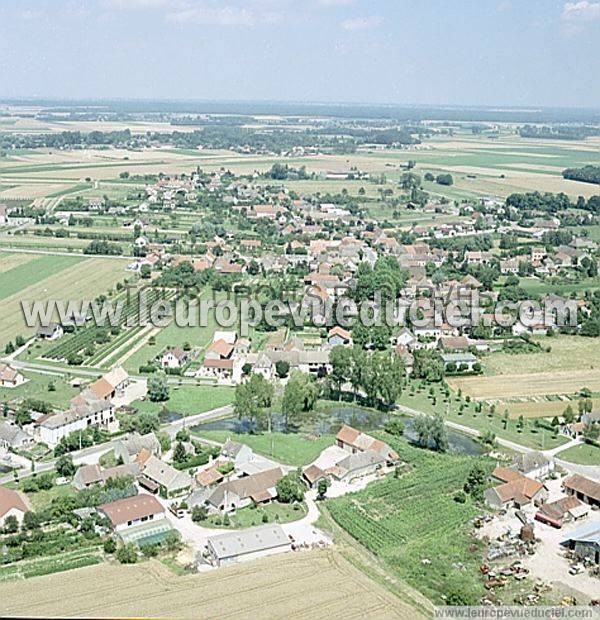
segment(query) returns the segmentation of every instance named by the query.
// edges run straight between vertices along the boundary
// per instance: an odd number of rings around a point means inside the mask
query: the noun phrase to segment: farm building
[[[64,332],[62,326],[56,323],[52,322],[47,325],[43,325],[38,328],[37,334],[40,339],[49,340],[55,340],[63,336]]]
[[[33,443],[33,438],[21,430],[18,426],[4,422],[0,422],[0,453],[4,450],[17,449]]]
[[[563,481],[563,487],[566,493],[570,495],[573,495],[583,502],[592,506],[600,506],[600,483],[594,481],[578,474],[575,474],[570,476]]]
[[[553,526],[559,528],[565,523],[583,518],[589,513],[589,507],[581,502],[575,496],[567,496],[553,502],[542,504],[534,519]]]
[[[113,399],[119,392],[121,394],[130,381],[128,373],[123,368],[119,367],[112,370],[96,381],[90,384],[88,388],[94,395],[101,399]]]
[[[269,470],[220,484],[208,497],[206,501],[209,508],[225,512],[231,512],[250,505],[268,503],[277,497],[276,485],[283,476],[281,468],[274,468]]]
[[[468,370],[472,370],[477,361],[476,356],[471,353],[465,352],[467,353],[443,353],[441,356],[445,369],[447,369],[453,365],[458,369],[465,368]]]
[[[26,378],[17,370],[6,364],[0,362],[0,387],[11,388],[17,387],[22,384],[26,382]]]
[[[352,344],[352,340],[350,332],[338,326],[335,326],[329,330],[328,335],[328,344],[332,346],[336,346],[341,345],[343,346]]]
[[[237,562],[250,560],[291,550],[291,542],[281,527],[273,524],[251,528],[245,530],[209,537],[207,543],[207,550],[212,563],[217,566],[221,566]]]
[[[156,457],[152,455],[141,465],[142,473],[139,480],[141,486],[154,493],[160,492],[162,496],[170,497],[182,494],[190,489],[193,482],[191,477],[187,472],[178,470]]]
[[[161,357],[161,367],[171,369],[180,368],[189,362],[189,353],[185,351],[180,347],[174,347],[167,350]]]
[[[397,453],[390,448],[387,444],[345,424],[337,434],[336,439],[337,446],[349,452],[354,453],[369,451],[377,452],[384,457],[386,463],[391,464],[398,462],[399,458]]]
[[[513,506],[520,507],[533,503],[538,505],[544,502],[547,496],[547,491],[543,485],[538,481],[522,475],[512,469],[501,467],[497,467],[492,473],[492,478],[503,483],[499,485],[485,490],[485,499],[487,504],[493,508],[501,509]]]
[[[165,510],[154,496],[145,494],[141,494],[101,505],[98,509],[110,522],[114,531],[119,532],[146,522],[164,518],[165,514]]]
[[[332,472],[333,476],[340,481],[351,481],[374,473],[386,465],[386,458],[381,454],[372,450],[365,450],[367,451],[350,454],[345,458],[337,463]]]
[[[6,519],[11,516],[14,516],[19,524],[22,523],[25,513],[29,511],[29,509],[24,498],[19,492],[0,486],[0,527],[4,527]]]
[[[513,462],[513,468],[523,475],[539,479],[546,477],[554,468],[554,462],[550,459],[540,452],[530,452],[517,455]]]
[[[221,450],[220,455],[222,459],[233,462],[236,467],[252,459],[253,455],[253,452],[251,448],[244,444],[234,442],[228,439],[222,447]]]
[[[114,432],[118,429],[118,420],[116,419],[114,406],[108,401],[98,398],[88,390],[72,399],[70,409],[66,411],[44,415],[36,421],[36,432],[42,442],[50,446],[56,446],[62,438],[75,431],[83,430],[93,426],[99,426]]]
[[[588,523],[573,531],[560,544],[572,550],[581,558],[588,558],[597,564],[600,564],[600,521]]]
[[[141,471],[136,463],[129,463],[131,464],[118,465],[114,467],[103,469],[98,464],[84,465],[78,469],[73,479],[72,484],[78,491],[96,484],[104,484],[111,479],[117,479],[130,476],[135,479]]]
[[[316,488],[320,480],[329,481],[330,476],[318,466],[313,463],[304,469],[302,475],[304,480],[306,481],[310,488]]]

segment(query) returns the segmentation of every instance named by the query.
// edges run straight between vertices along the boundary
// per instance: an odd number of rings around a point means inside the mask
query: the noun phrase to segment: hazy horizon
[[[600,108],[600,83],[592,77],[600,74],[600,1],[531,0],[526,3],[509,0],[494,0],[450,5],[439,0],[429,2],[380,0],[224,0],[31,0],[25,4],[11,0],[0,6],[0,99],[199,101],[276,102],[418,106],[491,106],[538,108]]]

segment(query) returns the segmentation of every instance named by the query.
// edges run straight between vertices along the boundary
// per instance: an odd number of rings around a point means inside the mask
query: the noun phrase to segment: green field
[[[31,281],[23,280],[15,291],[15,281],[10,277],[10,289],[15,292],[0,299],[0,314],[3,318],[0,324],[0,347],[19,334],[31,334],[33,330],[26,327],[21,307],[21,301],[72,301],[92,300],[100,294],[105,293],[117,283],[131,277],[124,270],[125,264],[122,260],[100,257],[75,258],[47,255],[42,259],[54,268],[40,280],[34,273]],[[0,274],[0,281],[4,280],[12,270]],[[73,262],[69,265],[62,263],[66,259]],[[61,267],[56,269],[55,264]]]
[[[15,388],[10,388],[0,387],[0,401],[10,401],[14,399],[30,398],[47,402],[53,407],[60,408],[67,408],[69,404],[70,399],[77,395],[80,390],[71,387],[68,381],[61,377],[26,371],[22,373],[29,381]],[[54,385],[55,390],[50,392],[49,388],[50,383]]]
[[[133,402],[132,406],[144,412],[160,412],[164,408],[185,415],[191,415],[222,407],[233,403],[234,393],[233,388],[221,386],[199,386],[183,384],[179,386],[170,385],[170,399],[163,403],[155,403],[148,400]]]
[[[598,339],[578,336],[557,335],[553,337],[541,337],[533,338],[532,341],[540,344],[543,348],[550,347],[550,352],[541,351],[533,353],[513,354],[500,351],[483,356],[482,361],[487,374],[526,374],[544,372],[575,370],[580,370],[584,368],[600,368],[600,357],[598,353]]]
[[[453,497],[463,486],[469,471],[475,462],[475,458],[431,453],[411,446],[405,441],[385,435],[384,439],[396,449],[407,466],[399,478],[390,475],[384,480],[373,483],[360,492],[327,501],[326,505],[333,519],[352,536],[384,562],[389,570],[415,587],[435,603],[443,604],[442,595],[448,596],[456,604],[477,604],[485,592],[479,570],[483,558],[481,546],[470,534],[470,520],[482,511],[467,497],[465,504],[456,502]],[[493,464],[485,459],[478,460],[491,471]]]
[[[63,270],[80,263],[83,259],[79,257],[59,256],[51,256],[46,255],[42,256],[31,255],[31,259],[25,263],[8,270],[0,273],[0,300],[7,298],[19,292],[28,286],[33,285],[59,273]]]
[[[574,446],[558,454],[556,458],[580,465],[600,466],[600,446],[589,444],[583,444]]]
[[[446,402],[439,385],[432,386],[434,393],[433,398],[429,393],[429,387],[420,389],[417,384],[413,383],[412,395],[410,389],[404,390],[397,403],[412,409],[429,414],[439,412],[448,420],[484,433],[491,430],[497,437],[536,449],[550,449],[566,443],[568,439],[562,435],[555,435],[552,431],[542,428],[538,428],[532,420],[524,420],[524,427],[520,432],[516,420],[509,420],[505,423],[502,417],[504,410],[499,405],[495,414],[491,413],[489,407],[478,413],[474,402],[467,403],[464,399],[459,401],[456,395],[451,392],[450,403]],[[459,410],[463,404],[463,411]],[[435,405],[432,398],[436,399]]]
[[[198,426],[195,431],[198,436],[223,443],[228,439],[248,445],[254,451],[289,465],[300,466],[308,464],[316,459],[324,448],[334,445],[334,437],[326,435],[316,438],[310,438],[301,434],[276,432],[255,434],[239,434],[228,431],[202,430]]]

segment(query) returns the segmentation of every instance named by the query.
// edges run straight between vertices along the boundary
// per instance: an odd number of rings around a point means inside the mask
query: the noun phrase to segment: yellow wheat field
[[[425,617],[367,578],[353,567],[336,552],[329,550],[285,554],[201,574],[176,576],[160,563],[151,561],[132,566],[105,564],[17,582],[11,582],[0,585],[0,616],[51,617],[144,617],[216,619],[324,619],[328,620],[414,618]]]

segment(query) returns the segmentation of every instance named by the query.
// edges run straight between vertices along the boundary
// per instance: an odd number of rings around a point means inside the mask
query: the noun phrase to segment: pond
[[[337,433],[342,424],[347,424],[365,431],[374,430],[383,428],[389,417],[388,413],[371,410],[350,406],[340,406],[327,411],[316,412],[313,416],[302,425],[301,431],[318,435],[333,434]],[[228,417],[196,425],[192,430],[199,433],[203,431],[229,431],[233,433],[246,433],[253,429],[247,420],[242,420],[232,417]],[[451,451],[462,454],[477,455],[484,453],[482,446],[472,438],[455,431],[448,429],[447,433]],[[411,441],[417,439],[414,430],[414,418],[401,415],[393,415],[397,419],[401,419],[405,426],[404,436]],[[275,413],[273,419],[273,431],[285,431],[283,415]]]

